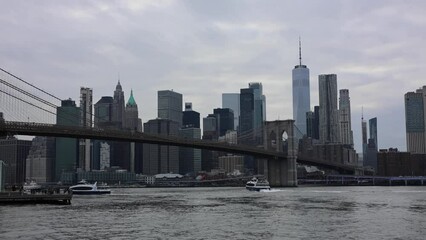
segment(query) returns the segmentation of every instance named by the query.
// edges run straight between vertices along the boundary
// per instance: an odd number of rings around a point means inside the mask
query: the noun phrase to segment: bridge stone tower
[[[264,173],[268,180],[271,186],[282,187],[284,186],[289,187],[297,186],[296,156],[297,152],[297,146],[294,135],[294,120],[277,120],[275,121],[266,121],[264,124],[264,149],[269,150],[286,153],[287,157],[286,159],[269,159],[269,161],[264,161],[265,166],[264,169]]]

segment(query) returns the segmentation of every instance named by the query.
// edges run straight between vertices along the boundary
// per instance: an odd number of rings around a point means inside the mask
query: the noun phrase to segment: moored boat
[[[269,190],[270,190],[269,182],[265,179],[259,179],[255,177],[246,183],[246,189],[252,191]]]
[[[27,182],[26,181],[22,187],[22,191],[23,189],[26,193],[27,192],[38,190],[41,190],[42,186],[38,184],[34,181],[30,181],[29,183]]]
[[[84,180],[82,180],[76,185],[72,186],[69,188],[72,192],[73,194],[82,195],[87,195],[106,194],[110,194],[111,192],[111,190],[106,188],[98,188],[97,183],[96,181],[94,184],[90,184]]]

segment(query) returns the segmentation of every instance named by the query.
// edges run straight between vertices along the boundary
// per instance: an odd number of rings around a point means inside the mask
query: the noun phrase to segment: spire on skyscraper
[[[299,35],[299,66],[303,65],[302,64],[301,57],[301,39]]]
[[[133,91],[131,88],[131,91],[129,99],[127,103],[128,106],[136,106],[136,103],[133,96]]]

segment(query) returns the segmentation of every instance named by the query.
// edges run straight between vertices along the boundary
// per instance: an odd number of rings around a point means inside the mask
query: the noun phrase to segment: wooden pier
[[[52,204],[67,205],[71,204],[72,194],[68,193],[59,193],[47,194],[39,193],[31,194],[15,192],[4,192],[0,194],[0,205],[7,204]]]

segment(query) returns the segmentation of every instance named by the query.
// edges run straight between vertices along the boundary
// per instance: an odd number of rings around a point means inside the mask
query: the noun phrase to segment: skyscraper
[[[233,110],[234,114],[234,130],[238,130],[239,125],[240,109],[240,94],[238,93],[223,93],[222,96],[222,108],[228,108]]]
[[[108,129],[115,128],[116,126],[113,121],[113,97],[109,96],[103,96],[99,101],[94,104],[94,124],[95,128],[99,128]],[[110,167],[110,163],[111,155],[110,148],[111,142],[104,141],[100,140],[93,140],[93,148],[92,169],[97,170],[101,170],[107,168],[105,167]]]
[[[124,124],[124,128],[128,130],[138,132],[142,132],[142,122],[138,114],[138,105],[137,105],[133,95],[133,91],[131,89],[131,93],[128,101],[126,105],[124,119],[125,120]],[[134,142],[130,142],[130,153],[129,157],[130,157],[129,167],[131,172],[135,172],[135,163],[137,162],[139,163],[142,159],[143,158],[142,153],[143,146],[142,144],[138,144]],[[140,170],[139,168],[138,171]]]
[[[239,132],[239,142],[246,144],[249,143],[253,143],[253,137],[254,137],[253,133],[254,125],[254,88],[246,88],[240,90],[240,109]]]
[[[374,139],[373,140],[376,146],[376,152],[378,148],[378,141],[377,124],[377,118],[375,117],[376,118],[371,118],[369,121],[369,129],[370,139]]]
[[[195,174],[201,170],[201,149],[197,149],[184,147],[179,147],[179,170],[181,174],[193,173]],[[185,138],[201,139],[201,129],[193,127],[183,128],[179,129],[179,136]]]
[[[220,136],[224,136],[228,130],[233,130],[234,128],[234,115],[232,109],[226,108],[217,108],[213,110],[213,114],[216,116],[216,122],[217,126],[216,128],[218,132],[217,134],[220,138]]]
[[[200,114],[192,109],[192,103],[188,102],[185,105],[185,110],[183,113],[183,125],[181,129],[179,129],[179,136],[184,138],[188,138],[201,139],[200,118]],[[181,174],[193,173],[195,174],[201,170],[201,149],[188,148],[184,147],[179,147],[179,170]]]
[[[143,173],[149,175],[153,175],[161,173],[179,173],[179,148],[175,146],[162,145],[152,144],[143,144]],[[144,123],[144,132],[150,134],[155,134],[169,136],[178,136],[179,124],[178,122],[166,119],[153,119],[155,120],[150,120],[146,123]]]
[[[137,105],[133,96],[133,92],[131,89],[131,93],[128,101],[125,108],[125,113],[124,117],[125,121],[124,124],[124,128],[127,129],[139,132],[142,132],[142,123],[140,117],[139,119],[138,110],[138,105]]]
[[[91,88],[80,87],[80,101],[81,119],[80,117],[81,126],[91,128],[93,123],[93,103],[92,105],[93,99],[93,92]],[[85,171],[89,171],[91,167],[91,143],[90,139],[85,139],[80,141],[80,148],[79,167]]]
[[[339,124],[338,112],[337,105],[337,78],[336,74],[327,74],[325,75],[319,75],[319,125],[320,139],[321,143],[340,143]]]
[[[51,137],[36,137],[32,140],[32,144],[28,155],[26,159],[26,180],[33,180],[39,183],[43,183],[50,182],[54,181],[54,163],[56,151],[55,146],[55,138]]]
[[[56,138],[56,151],[55,172],[55,181],[61,181],[61,172],[75,171],[77,164],[79,154],[78,153],[78,140],[71,138]],[[57,125],[66,126],[79,126],[81,114],[80,108],[76,106],[75,101],[69,99],[61,101],[61,107],[57,107],[56,123]]]
[[[299,38],[299,65],[296,65],[292,71],[292,79],[293,101],[293,117],[295,121],[296,131],[299,130],[303,135],[306,134],[307,129],[306,128],[306,112],[310,111],[310,96],[309,69],[306,65],[302,65],[301,56],[301,44]]]
[[[367,161],[368,163],[367,154],[367,123],[364,119],[363,116],[363,112],[362,114],[361,122],[362,126],[362,141],[363,159],[363,165],[366,166]]]
[[[349,90],[347,89],[341,89],[340,91],[339,106],[339,112],[340,134],[340,139],[342,144],[349,145],[353,148],[353,134],[351,126],[351,110],[350,105]]]
[[[186,128],[192,127],[195,128],[200,128],[200,113],[197,112],[192,109],[192,103],[188,102],[186,103],[185,104],[185,110],[183,113],[183,118],[182,122],[183,126],[181,127]]]
[[[94,126],[97,128],[111,128],[115,126],[113,122],[113,98],[110,96],[103,96],[94,106]]]
[[[25,140],[21,140],[14,138],[0,139],[0,159],[7,165],[6,172],[6,176],[5,180],[6,184],[11,185],[21,185],[25,181],[26,169],[26,159],[28,155],[29,151],[31,147],[32,141]]]
[[[169,120],[177,122],[179,127],[183,126],[182,125],[182,94],[173,91],[167,90],[161,90],[163,91],[158,91],[158,117],[162,119],[169,119]]]
[[[125,104],[124,93],[121,85],[119,80],[115,88],[113,99],[113,104],[112,119],[116,127],[116,128],[121,129],[123,126],[124,120]]]
[[[370,137],[367,144],[366,150],[366,158],[364,161],[364,166],[368,166],[373,168],[376,172],[377,170],[377,155],[378,151],[377,132],[377,118],[373,118],[369,120],[369,131]]]
[[[426,109],[426,85],[414,92],[410,92],[406,93],[404,97],[405,101],[405,111],[406,129],[407,151],[411,153],[426,153],[426,115],[425,117]]]
[[[249,83],[249,88],[253,89],[254,103],[254,110],[253,115],[254,119],[253,122],[254,132],[254,136],[255,144],[258,145],[262,145],[263,143],[263,131],[262,126],[263,128],[263,123],[266,119],[266,98],[264,94],[263,96],[263,90],[262,83],[256,82],[252,82],[254,83]]]

